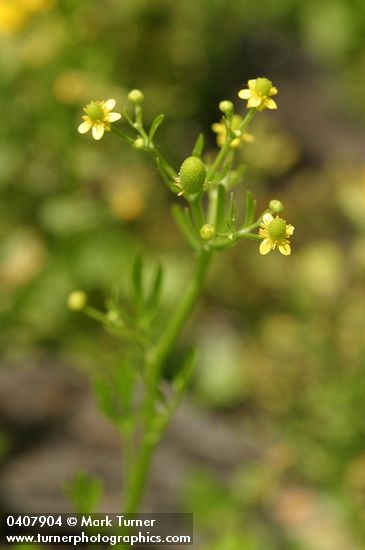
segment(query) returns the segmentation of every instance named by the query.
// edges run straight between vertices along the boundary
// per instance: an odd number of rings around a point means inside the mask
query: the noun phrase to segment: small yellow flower
[[[106,101],[91,101],[84,109],[86,114],[82,117],[84,121],[78,128],[79,133],[87,133],[92,127],[92,135],[95,140],[100,140],[103,136],[105,131],[110,131],[110,125],[121,118],[121,114],[112,111],[116,104],[116,102],[113,98]]]
[[[266,255],[277,246],[282,255],[290,255],[291,249],[289,239],[294,232],[294,228],[291,224],[286,224],[286,221],[278,216],[274,218],[269,212],[263,215],[263,220],[259,231],[259,235],[263,239],[259,250],[261,255]]]
[[[235,148],[239,147],[243,141],[249,143],[254,141],[254,136],[248,132],[241,133],[238,129],[244,119],[240,115],[234,114],[232,118],[232,130],[237,132],[237,137],[231,141],[230,147]],[[227,128],[222,118],[221,122],[217,122],[212,125],[211,128],[217,135],[217,145],[222,148],[226,140],[227,134]]]
[[[265,108],[272,109],[277,109],[277,103],[270,97],[277,94],[278,92],[277,88],[273,86],[271,81],[266,78],[261,77],[256,79],[252,79],[248,81],[248,88],[239,91],[238,95],[241,99],[248,100],[247,108],[255,108],[260,111],[264,110]]]

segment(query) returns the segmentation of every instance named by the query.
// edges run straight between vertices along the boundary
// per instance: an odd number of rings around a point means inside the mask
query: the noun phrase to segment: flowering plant
[[[192,373],[195,353],[191,351],[184,360],[168,389],[162,383],[166,361],[194,307],[202,291],[209,265],[218,253],[237,244],[242,238],[260,241],[259,252],[264,255],[276,248],[284,255],[291,254],[290,239],[294,228],[279,216],[284,206],[278,199],[271,200],[266,210],[256,217],[256,202],[251,192],[247,190],[244,220],[239,220],[233,190],[241,181],[242,168],[234,165],[235,151],[245,142],[253,140],[247,129],[256,111],[278,107],[272,97],[278,91],[267,78],[257,78],[248,82],[248,88],[240,91],[237,96],[248,101],[246,117],[235,113],[233,102],[226,100],[220,101],[219,108],[224,118],[212,128],[218,135],[219,150],[212,160],[204,154],[204,138],[202,134],[198,136],[190,156],[183,161],[179,170],[171,166],[155,143],[155,135],[165,116],[158,114],[147,131],[143,119],[143,92],[133,89],[127,97],[133,106],[133,116],[127,109],[121,114],[112,111],[117,103],[112,99],[105,101],[93,101],[86,106],[83,120],[78,129],[81,134],[91,129],[94,139],[100,140],[106,131],[112,131],[129,145],[148,154],[153,158],[164,181],[172,193],[179,197],[172,210],[176,222],[196,258],[196,265],[185,291],[169,319],[156,335],[155,322],[163,279],[162,267],[157,266],[148,286],[145,280],[143,263],[139,257],[135,260],[132,272],[132,292],[129,309],[112,300],[108,302],[106,311],[99,311],[87,304],[87,296],[80,290],[69,295],[68,304],[71,309],[84,311],[126,342],[123,364],[97,386],[97,390],[105,410],[119,428],[123,438],[124,459],[125,513],[135,513],[140,506],[153,454],[186,390]],[[121,118],[130,126],[133,134],[123,132],[113,124]]]

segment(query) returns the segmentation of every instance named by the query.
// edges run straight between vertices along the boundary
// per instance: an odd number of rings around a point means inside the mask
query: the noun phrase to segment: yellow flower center
[[[100,102],[96,101],[93,101],[89,103],[85,109],[86,114],[88,115],[90,119],[94,122],[102,121],[104,118],[104,111]]]
[[[270,224],[267,229],[268,234],[271,240],[274,241],[278,241],[286,236],[286,222],[282,218],[276,217]]]
[[[269,95],[272,85],[271,81],[266,78],[261,77],[256,79],[255,84],[255,89],[257,94],[262,97],[265,96]]]

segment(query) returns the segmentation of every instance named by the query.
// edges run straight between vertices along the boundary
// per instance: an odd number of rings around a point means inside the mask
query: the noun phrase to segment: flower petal
[[[224,124],[218,122],[211,124],[211,128],[214,132],[219,133],[223,133],[225,131],[225,127]]]
[[[273,220],[274,219],[272,215],[273,214],[267,213],[266,212],[263,216],[263,222],[265,225],[269,225]]]
[[[254,91],[255,89],[256,83],[256,79],[252,79],[248,80],[248,86],[250,90]]]
[[[93,126],[92,131],[93,138],[96,140],[100,140],[103,137],[104,133],[104,125],[99,123]]]
[[[240,97],[242,99],[246,100],[250,98],[252,94],[252,91],[249,89],[243,89],[238,92],[238,97]]]
[[[269,109],[277,109],[277,105],[275,101],[274,100],[270,98],[266,98],[264,101],[265,107],[267,107]]]
[[[255,139],[254,135],[251,134],[246,132],[247,133],[244,133],[242,137],[243,141],[248,142],[246,143],[251,143],[255,141]]]
[[[262,102],[262,99],[256,96],[252,96],[248,101],[247,107],[250,108],[256,108],[260,106]]]
[[[108,111],[112,111],[114,108],[116,104],[116,100],[114,99],[108,99],[108,100],[104,102],[104,108]]]
[[[273,246],[272,241],[268,238],[266,239],[264,239],[260,245],[259,250],[259,251],[261,255],[265,255],[269,253],[272,250]]]
[[[107,115],[106,119],[110,122],[114,122],[120,119],[122,115],[118,113],[114,112],[111,112]]]
[[[277,95],[278,91],[278,89],[276,87],[272,86],[269,93],[269,96]]]
[[[80,124],[78,128],[78,132],[82,134],[86,133],[90,129],[92,125],[92,121],[88,119],[89,120],[86,120],[82,123]]]
[[[289,236],[293,235],[294,231],[295,228],[291,225],[289,223],[286,227],[286,235]]]
[[[287,242],[281,242],[283,243],[278,243],[278,248],[281,254],[287,256],[291,254],[291,248],[289,243]]]

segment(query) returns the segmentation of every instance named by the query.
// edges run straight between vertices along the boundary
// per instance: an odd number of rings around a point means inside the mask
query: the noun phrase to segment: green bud
[[[112,309],[114,310],[109,310],[107,313],[107,319],[111,322],[116,322],[120,320],[120,318],[119,314],[116,310]]]
[[[194,156],[190,156],[183,162],[180,168],[179,177],[179,186],[181,187],[182,191],[191,194],[196,194],[201,191],[206,178],[206,170],[203,162],[198,157]]]
[[[280,240],[281,239],[285,237],[286,233],[286,221],[279,217],[276,217],[270,224],[267,229],[268,234],[270,238],[274,241]]]
[[[219,103],[219,108],[222,113],[227,114],[231,112],[232,112],[234,107],[232,102],[228,100],[224,100]]]
[[[210,224],[206,224],[202,226],[200,230],[200,234],[201,238],[208,241],[212,239],[216,234],[215,227]]]
[[[68,308],[73,311],[81,311],[85,308],[87,301],[87,296],[85,292],[79,290],[75,291],[74,291],[68,296],[67,303]]]
[[[272,82],[266,78],[260,77],[256,79],[255,83],[255,87],[256,91],[260,96],[264,96],[268,95],[272,87]]]
[[[137,89],[134,89],[130,91],[128,95],[128,100],[135,104],[139,104],[143,102],[144,100],[144,95],[141,91]]]
[[[136,149],[140,149],[144,148],[145,143],[143,138],[136,138],[133,145]]]
[[[281,201],[274,199],[269,202],[269,208],[272,213],[277,214],[278,214],[283,211],[284,207],[283,203]]]

